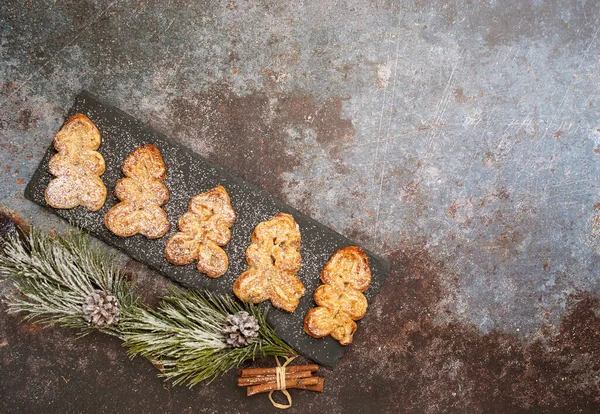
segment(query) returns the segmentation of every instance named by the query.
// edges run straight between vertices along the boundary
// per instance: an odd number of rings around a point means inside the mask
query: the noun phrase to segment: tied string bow
[[[276,370],[276,383],[277,389],[269,392],[269,398],[273,406],[277,408],[284,409],[290,408],[292,405],[292,400],[291,396],[289,392],[286,388],[286,368],[297,356],[289,357],[283,357],[287,360],[282,366],[277,355],[276,357],[277,365]],[[272,394],[277,390],[281,391],[286,397],[288,401],[287,405],[278,403],[272,398]]]

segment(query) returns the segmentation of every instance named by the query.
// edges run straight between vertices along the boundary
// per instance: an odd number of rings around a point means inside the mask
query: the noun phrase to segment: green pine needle
[[[174,291],[162,300],[157,310],[144,306],[133,293],[114,256],[90,242],[90,238],[80,231],[61,236],[32,229],[28,234],[14,234],[4,239],[0,248],[0,280],[7,279],[13,281],[18,293],[7,298],[9,313],[25,313],[24,319],[47,326],[56,324],[80,329],[81,337],[95,330],[84,318],[82,306],[86,297],[96,289],[109,290],[119,301],[121,315],[118,324],[98,330],[122,338],[131,357],[142,355],[161,367],[162,376],[176,384],[187,383],[190,387],[206,379],[212,380],[221,374],[250,360],[266,356],[287,356],[296,354],[292,348],[279,338],[266,321],[267,308],[262,306],[243,305],[230,296],[217,295],[206,292]],[[228,346],[223,332],[227,316],[244,310],[257,319],[260,327],[258,340],[244,347],[234,348]]]
[[[133,295],[114,255],[90,243],[90,238],[81,231],[73,232],[65,236],[49,234],[32,228],[27,234],[14,233],[1,241],[3,245],[0,249],[0,279],[11,279],[20,294],[7,297],[8,313],[25,313],[24,319],[47,326],[56,324],[80,329],[80,335],[83,336],[95,330],[84,318],[82,306],[87,295],[97,289],[109,291],[118,299],[122,316],[138,303],[137,298]],[[98,329],[105,333],[121,337],[120,324]]]
[[[229,296],[216,295],[206,292],[188,291],[186,292],[174,292],[163,299],[156,311],[145,307],[139,307],[122,322],[125,344],[131,357],[139,354],[146,357],[162,368],[162,376],[176,384],[187,383],[190,387],[206,379],[211,381],[221,374],[247,361],[266,356],[280,356],[295,355],[293,349],[280,339],[266,322],[267,309],[262,306],[247,305],[243,306]],[[241,348],[231,348],[225,342],[223,331],[227,316],[244,310],[257,319],[260,326],[259,337],[256,342]]]

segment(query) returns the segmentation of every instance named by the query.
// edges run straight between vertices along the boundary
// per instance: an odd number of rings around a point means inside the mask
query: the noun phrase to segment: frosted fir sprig
[[[114,255],[96,245],[91,245],[89,236],[80,231],[74,231],[64,236],[57,234],[51,234],[32,228],[26,233],[18,231],[3,237],[0,252],[0,279],[10,279],[18,292],[5,298],[9,313],[22,313],[25,320],[43,325],[58,325],[80,329],[80,337],[96,329],[111,335],[122,336],[119,322],[98,327],[87,320],[83,305],[88,297],[98,290],[109,292],[118,302],[121,313],[127,313],[129,309],[138,306],[138,300],[133,293]]]
[[[191,291],[174,291],[163,299],[156,310],[145,307],[138,307],[122,321],[125,345],[131,357],[141,355],[153,361],[163,371],[160,375],[176,384],[195,385],[204,380],[211,380],[231,369],[241,366],[244,362],[267,356],[286,356],[295,355],[293,349],[277,336],[266,320],[267,308],[262,306],[242,305],[231,296],[218,295],[207,292]],[[228,317],[245,311],[256,320],[259,326],[259,335],[244,347],[235,347],[227,343],[228,333]]]
[[[48,326],[55,325],[78,328],[81,337],[95,330],[121,338],[131,357],[141,355],[151,360],[161,371],[161,376],[175,384],[195,385],[204,380],[211,381],[228,370],[239,367],[244,363],[265,356],[295,356],[295,351],[279,337],[266,321],[267,307],[241,303],[230,295],[218,295],[207,292],[174,290],[161,300],[156,310],[144,305],[133,292],[129,281],[122,272],[115,255],[92,243],[89,236],[78,230],[63,236],[32,229],[27,232],[15,232],[0,239],[0,279],[12,280],[17,292],[5,298],[9,313],[22,313],[25,320]],[[232,341],[233,328],[232,322],[238,323],[242,337]]]

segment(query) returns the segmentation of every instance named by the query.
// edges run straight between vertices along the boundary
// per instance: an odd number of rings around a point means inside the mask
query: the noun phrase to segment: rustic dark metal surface
[[[297,277],[304,283],[306,290],[295,311],[291,313],[270,308],[268,320],[281,338],[303,355],[323,365],[335,368],[346,348],[330,337],[314,339],[303,332],[304,315],[314,306],[313,295],[320,282],[320,271],[332,255],[340,249],[356,243],[335,232],[212,163],[185,147],[164,137],[118,109],[104,103],[85,90],[76,99],[67,117],[80,113],[91,119],[100,131],[103,140],[99,151],[105,159],[106,167],[102,180],[109,190],[105,205],[94,213],[82,207],[64,210],[51,208],[46,202],[44,192],[53,177],[48,171],[49,159],[57,153],[51,144],[26,188],[25,196],[75,225],[85,230],[137,260],[186,287],[231,295],[233,283],[247,267],[245,255],[253,229],[261,222],[269,219],[281,211],[293,215],[300,228],[302,265]],[[165,259],[164,252],[167,241],[178,229],[175,224],[163,238],[151,240],[140,235],[124,238],[113,235],[104,225],[104,215],[119,201],[112,192],[117,182],[122,177],[121,164],[134,149],[145,144],[153,144],[159,149],[167,167],[167,175],[164,182],[170,193],[169,203],[161,207],[167,212],[169,222],[174,223],[187,211],[189,199],[220,184],[226,188],[237,217],[231,229],[231,241],[224,247],[229,259],[229,268],[220,278],[211,278],[198,272],[194,263],[186,266],[174,266]],[[372,282],[365,295],[370,304],[381,288],[389,270],[389,263],[366,251],[372,274]]]
[[[600,258],[600,139],[599,108],[600,5],[597,1],[407,2],[352,0],[287,2],[234,0],[227,2],[149,1],[45,2],[33,0],[0,4],[0,94],[0,203],[40,226],[63,228],[62,222],[23,199],[23,190],[76,94],[83,88],[96,92],[148,125],[250,181],[312,217],[391,260],[393,270],[336,371],[326,371],[326,392],[319,395],[295,391],[293,412],[517,412],[597,412],[600,408],[600,279],[597,271]],[[128,361],[117,341],[96,335],[75,343],[70,330],[43,331],[0,313],[0,411],[90,412],[223,412],[268,411],[270,405],[262,396],[247,399],[233,387],[235,372],[206,387],[163,389],[152,367],[140,359]],[[146,300],[153,303],[169,282],[138,264],[127,262]]]

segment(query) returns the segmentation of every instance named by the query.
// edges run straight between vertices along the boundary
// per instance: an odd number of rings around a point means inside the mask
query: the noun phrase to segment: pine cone
[[[226,320],[226,324],[224,328],[224,333],[226,336],[226,343],[232,347],[236,348],[245,346],[256,341],[259,335],[260,326],[256,318],[244,311],[240,311],[234,315],[229,315]]]
[[[108,291],[98,290],[93,290],[86,298],[82,307],[85,320],[93,326],[97,328],[107,327],[115,324],[118,322],[120,314],[119,304],[117,298]]]

